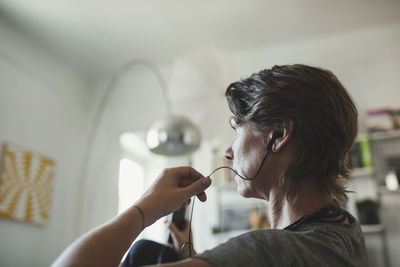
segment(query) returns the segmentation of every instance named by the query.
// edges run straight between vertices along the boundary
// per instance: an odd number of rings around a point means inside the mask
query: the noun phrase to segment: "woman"
[[[363,235],[358,222],[339,206],[346,201],[345,183],[350,176],[345,156],[354,142],[357,132],[357,111],[349,95],[334,75],[329,71],[304,65],[287,65],[261,71],[246,79],[231,84],[225,93],[233,115],[229,122],[236,133],[233,143],[226,151],[225,156],[231,163],[231,168],[238,173],[234,178],[238,186],[238,191],[242,196],[264,199],[271,204],[271,229],[252,231],[232,239],[217,247],[183,261],[167,264],[168,266],[366,266],[366,259]],[[132,207],[112,221],[85,236],[73,244],[60,256],[54,265],[74,265],[117,266],[124,253],[142,229],[168,213],[188,203],[191,196],[197,195],[202,202],[206,200],[205,190],[212,182],[188,166],[165,171],[145,195]]]

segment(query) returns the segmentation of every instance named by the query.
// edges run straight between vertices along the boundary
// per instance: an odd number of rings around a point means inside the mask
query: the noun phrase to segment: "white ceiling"
[[[86,0],[73,1],[69,0],[43,0],[39,1],[23,0],[0,0],[0,17],[19,28],[73,66],[88,73],[99,73],[113,69],[132,58],[145,58],[156,64],[167,64],[199,47],[210,46],[222,51],[248,50],[252,48],[301,39],[313,38],[335,33],[352,31],[389,23],[400,20],[400,1],[377,0],[373,1],[357,0],[309,0],[271,1],[205,0],[201,1],[189,0],[102,1]]]
[[[26,0],[0,0],[0,18],[32,38],[50,52],[59,57],[74,69],[86,75],[101,75],[115,70],[131,59],[145,59],[157,66],[170,66],[170,72],[168,76],[168,92],[173,105],[173,111],[178,114],[184,114],[197,124],[202,126],[202,133],[205,139],[214,140],[216,136],[221,136],[223,142],[228,142],[231,132],[226,123],[229,113],[223,94],[227,84],[237,77],[230,63],[219,57],[221,53],[230,53],[250,51],[266,47],[329,36],[342,33],[352,33],[373,27],[400,22],[400,1],[378,0],[369,1],[363,0],[282,0],[278,1],[266,0],[262,1],[214,0],[147,0],[143,1],[129,0],[102,1],[98,0],[42,0],[38,1]],[[141,84],[137,82],[132,97],[121,97],[129,102],[112,105],[114,107],[125,107],[134,106],[139,110],[147,110],[134,118],[136,127],[142,130],[151,121],[165,113],[164,100],[160,97],[153,97],[161,90],[156,86],[152,92],[150,86],[155,79],[142,74],[134,77],[148,77]],[[132,114],[128,112],[119,112],[120,121],[128,125],[132,120]]]

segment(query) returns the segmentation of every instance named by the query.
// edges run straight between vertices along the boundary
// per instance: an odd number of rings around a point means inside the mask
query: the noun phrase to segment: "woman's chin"
[[[237,190],[238,193],[242,196],[246,198],[248,198],[252,197],[252,193],[249,187],[248,188],[245,184],[241,183],[238,183]]]

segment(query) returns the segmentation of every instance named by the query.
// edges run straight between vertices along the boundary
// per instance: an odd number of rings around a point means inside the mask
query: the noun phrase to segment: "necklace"
[[[295,229],[302,224],[306,223],[317,222],[325,222],[340,223],[344,221],[348,218],[350,218],[347,211],[340,207],[336,201],[333,203],[331,203],[324,207],[316,211],[311,214],[303,216],[298,219],[289,225],[283,228],[283,230],[293,231],[297,230]],[[339,219],[333,220],[326,220],[330,218],[335,218],[333,217],[340,217]]]

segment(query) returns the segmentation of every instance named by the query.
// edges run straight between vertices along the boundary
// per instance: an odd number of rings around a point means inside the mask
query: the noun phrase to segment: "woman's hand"
[[[185,228],[181,230],[179,230],[173,222],[166,221],[165,223],[170,230],[171,235],[174,249],[179,256],[183,259],[189,257],[189,245],[185,246],[185,248],[181,251],[182,246],[189,241],[188,238],[189,238],[190,226],[189,222],[186,218],[185,221]],[[192,247],[192,255],[195,255],[194,249]],[[193,244],[193,238],[191,234],[191,241]]]
[[[143,218],[144,220],[144,226],[148,226],[163,216],[168,214],[182,206],[188,204],[191,197],[195,195],[202,201],[206,201],[206,195],[203,191],[210,186],[211,182],[210,178],[205,177],[192,168],[188,167],[179,167],[181,168],[167,169],[163,172],[139,201],[135,204],[139,209],[133,206],[107,223],[91,231],[77,240],[64,251],[53,264],[53,266],[118,266],[124,254],[131,244],[141,231]],[[144,214],[144,219],[141,214],[140,209]]]
[[[209,177],[205,177],[194,169],[190,167],[180,167],[176,168],[165,169],[152,185],[135,205],[139,206],[143,210],[145,219],[145,227],[150,225],[160,218],[190,203],[190,198],[196,194],[198,198],[202,202],[206,201],[207,197],[204,191],[210,186],[211,180]]]

